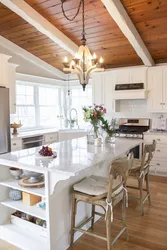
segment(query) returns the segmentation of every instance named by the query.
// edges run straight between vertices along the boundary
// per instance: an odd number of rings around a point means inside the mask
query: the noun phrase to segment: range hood
[[[119,100],[136,99],[146,99],[147,97],[148,92],[145,88],[144,90],[144,83],[129,83],[127,84],[117,84],[115,85],[115,89],[113,95],[113,99],[115,100]]]

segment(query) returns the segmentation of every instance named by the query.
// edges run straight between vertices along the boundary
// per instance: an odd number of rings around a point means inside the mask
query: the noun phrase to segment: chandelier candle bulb
[[[101,56],[99,61],[101,65],[102,64],[103,64],[104,61],[102,57]]]
[[[93,59],[97,59],[97,57],[95,53],[93,55]]]

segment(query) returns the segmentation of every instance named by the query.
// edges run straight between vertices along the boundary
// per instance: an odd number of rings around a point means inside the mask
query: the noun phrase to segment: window
[[[82,90],[81,86],[78,86],[72,87],[71,94],[71,108],[75,108],[77,110],[78,114],[79,125],[84,125],[85,123],[83,119],[83,112],[82,107],[85,106],[91,106],[92,104],[92,86],[90,85],[88,86],[87,86],[85,91]]]
[[[63,87],[33,83],[21,81],[17,81],[16,86],[16,116],[13,118],[17,121],[21,121],[23,125],[22,129],[24,130],[54,127],[60,128],[64,124],[62,117],[67,117],[68,121],[70,117],[70,109],[75,108],[78,113],[79,126],[85,126],[85,122],[83,120],[83,114],[82,107],[85,105],[92,105],[92,89],[91,85],[87,86],[85,93],[82,89],[80,85],[74,86],[71,87],[71,94],[67,101],[66,98],[66,91],[64,87]],[[72,112],[71,117],[76,119],[76,114]],[[64,114],[64,110],[66,110],[67,114]]]
[[[59,106],[60,101],[59,98],[61,89],[59,87],[55,87],[50,85],[46,86],[47,85],[36,84],[27,82],[17,81],[16,88],[16,119],[22,123],[23,125],[23,129],[49,127],[59,127],[60,125],[60,121],[58,118],[60,114],[60,104]]]
[[[27,127],[35,127],[36,123],[35,118],[35,103],[34,88],[33,86],[24,84],[25,85],[21,84],[18,83],[16,86],[16,115],[18,119],[19,120],[20,120],[22,124]]]

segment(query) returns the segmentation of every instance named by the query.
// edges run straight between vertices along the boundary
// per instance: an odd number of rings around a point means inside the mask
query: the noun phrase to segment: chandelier
[[[80,1],[77,12],[73,18],[71,20],[70,18],[66,16],[63,4],[68,0],[61,0],[62,4],[62,11],[64,15],[67,20],[72,21],[76,18],[79,13],[81,7],[82,5],[82,34],[81,45],[78,50],[76,54],[74,59],[70,62],[66,56],[64,59],[63,64],[64,66],[63,71],[69,73],[76,74],[79,80],[79,81],[82,86],[84,91],[85,91],[86,86],[89,82],[90,76],[93,72],[100,72],[104,71],[103,64],[103,58],[98,59],[95,53],[92,55],[87,45],[86,44],[86,39],[85,34],[86,36],[85,27],[85,7],[84,0],[80,0]]]

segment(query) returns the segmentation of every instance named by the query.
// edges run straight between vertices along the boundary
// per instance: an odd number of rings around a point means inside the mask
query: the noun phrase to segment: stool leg
[[[92,205],[92,217],[93,217],[91,221],[91,228],[93,229],[94,228],[95,214],[95,205]]]
[[[112,246],[111,231],[111,212],[109,209],[110,213],[109,211],[108,214],[106,221],[106,227],[107,241],[107,250],[112,250]]]
[[[141,215],[143,216],[144,215],[144,211],[143,198],[143,180],[141,177],[139,180],[138,178],[139,185],[140,197],[140,201]]]
[[[151,201],[150,192],[149,177],[149,171],[146,175],[146,188],[149,202],[150,206],[151,205]]]
[[[70,245],[71,247],[74,241],[74,234],[75,230],[74,232],[75,222],[76,208],[76,203],[75,194],[73,194],[72,197],[72,206],[71,221],[71,241]]]
[[[126,222],[126,198],[125,193],[122,201],[122,215],[123,227],[127,228],[126,229],[126,239],[128,242],[129,239],[127,227]]]

